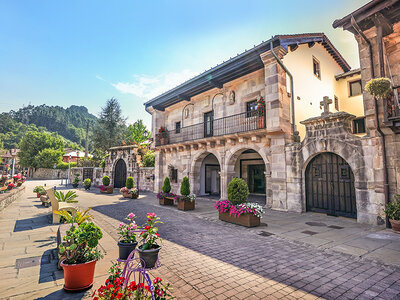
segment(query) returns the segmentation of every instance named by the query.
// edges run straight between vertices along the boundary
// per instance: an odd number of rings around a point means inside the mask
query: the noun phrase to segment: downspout
[[[291,93],[291,105],[292,111],[291,109],[292,125],[292,133],[294,138],[296,130],[295,118],[294,99],[294,86],[293,77],[289,70],[287,68],[275,53],[274,54],[273,47],[273,43],[271,40],[270,45],[270,49],[272,54],[278,63],[283,69],[289,77],[290,79],[290,83],[291,89],[290,87]]]
[[[388,177],[387,162],[386,149],[385,136],[380,127],[378,113],[379,115],[378,104],[376,97],[374,97],[375,115],[375,119],[377,126],[377,130],[381,138],[382,142],[382,146],[383,158],[382,162],[384,171],[383,174],[384,178],[384,190],[385,204],[389,203],[389,198]],[[371,75],[372,79],[375,78],[374,65],[372,46],[370,42],[358,25],[353,16],[351,16],[351,24],[355,31],[361,36],[363,40],[367,43],[369,52],[371,69]],[[378,44],[378,49],[382,50],[382,39],[381,30],[378,30],[377,42]],[[382,65],[380,68],[381,73],[380,76],[384,76],[384,68]],[[386,227],[389,228],[388,218],[386,215]],[[377,54],[381,56],[381,53]]]

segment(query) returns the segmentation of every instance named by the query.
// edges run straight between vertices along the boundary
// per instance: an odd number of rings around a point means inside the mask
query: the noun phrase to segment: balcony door
[[[213,136],[213,111],[211,111],[204,114],[204,137],[208,137]]]

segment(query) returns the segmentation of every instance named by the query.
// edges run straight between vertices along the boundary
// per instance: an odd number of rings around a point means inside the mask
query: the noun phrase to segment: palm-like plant
[[[77,211],[72,214],[67,211],[63,210],[59,211],[55,211],[55,213],[63,217],[64,218],[66,223],[77,224],[79,225],[80,224],[86,221],[92,220],[93,216],[87,213],[92,209],[90,208],[89,208],[84,211],[77,210]]]
[[[61,191],[54,191],[54,194],[58,202],[77,203],[78,201],[74,199],[78,196],[75,191],[69,191],[65,194]]]

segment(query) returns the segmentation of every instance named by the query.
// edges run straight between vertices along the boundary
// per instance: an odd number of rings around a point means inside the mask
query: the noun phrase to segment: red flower
[[[151,228],[148,224],[146,227],[145,225],[145,230],[149,230]]]
[[[116,297],[119,299],[124,295],[122,293],[118,293]]]
[[[157,233],[154,234],[158,237],[159,237],[159,234]]]

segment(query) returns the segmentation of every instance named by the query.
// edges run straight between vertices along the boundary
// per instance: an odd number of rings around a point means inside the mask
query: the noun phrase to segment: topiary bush
[[[132,177],[128,177],[126,181],[126,188],[128,189],[132,189],[134,186],[134,178]]]
[[[166,177],[163,184],[162,189],[163,192],[165,193],[169,193],[171,190],[170,180],[169,177]]]
[[[182,180],[181,185],[180,191],[181,195],[186,196],[188,196],[190,193],[190,185],[188,177],[184,176]]]
[[[389,78],[381,77],[383,78],[376,78],[372,79],[366,84],[365,89],[368,93],[375,97],[379,99],[383,99],[389,96],[389,95],[392,90],[392,86],[391,82]]]
[[[104,186],[108,186],[110,184],[110,180],[109,176],[104,176],[102,180],[102,182]]]
[[[228,185],[228,192],[227,190],[228,195],[228,199],[231,203],[235,205],[247,202],[248,201],[249,191],[247,184],[243,179],[239,178],[233,178],[231,182]]]
[[[86,187],[90,187],[91,185],[91,179],[90,178],[86,178],[84,181],[84,186]]]

